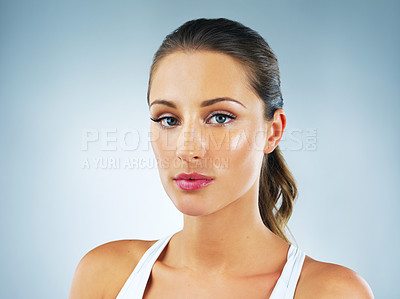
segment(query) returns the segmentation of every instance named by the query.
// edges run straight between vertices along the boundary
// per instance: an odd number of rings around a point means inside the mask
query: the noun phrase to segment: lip
[[[188,174],[184,173],[181,173],[173,178],[174,182],[178,185],[177,186],[183,190],[187,191],[191,191],[200,189],[205,187],[211,184],[214,180],[214,178],[196,173],[192,173]]]

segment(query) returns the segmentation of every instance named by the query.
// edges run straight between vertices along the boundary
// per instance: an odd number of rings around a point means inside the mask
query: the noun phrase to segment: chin
[[[181,198],[177,199],[178,198],[172,199],[173,203],[178,210],[182,213],[189,216],[204,216],[209,214],[213,212],[208,208],[207,208],[206,204],[197,198],[191,198],[191,196],[186,197],[182,196]]]

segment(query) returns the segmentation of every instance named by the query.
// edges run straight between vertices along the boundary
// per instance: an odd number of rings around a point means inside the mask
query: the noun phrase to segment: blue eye
[[[174,126],[178,124],[178,122],[176,118],[170,117],[166,117],[162,119],[161,122],[163,125]]]
[[[179,124],[178,120],[174,117],[170,116],[164,116],[166,117],[162,117],[155,119],[150,117],[151,120],[159,124],[161,128],[171,128]]]
[[[216,114],[214,114],[210,119],[210,120],[214,119],[216,121],[214,122],[211,121],[211,123],[216,124],[224,124],[228,123],[227,121],[237,118],[235,116],[226,114],[218,113]]]
[[[164,117],[156,119],[150,118],[150,119],[155,122],[160,123],[161,126],[164,127],[172,127],[177,125],[178,124],[178,120],[176,118],[172,117]]]

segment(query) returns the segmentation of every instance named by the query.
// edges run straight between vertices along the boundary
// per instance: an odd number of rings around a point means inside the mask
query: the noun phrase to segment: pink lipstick
[[[173,178],[173,179],[179,188],[186,191],[191,191],[199,189],[207,186],[211,184],[214,180],[214,178],[202,175],[197,173],[193,173],[189,174],[182,173]]]

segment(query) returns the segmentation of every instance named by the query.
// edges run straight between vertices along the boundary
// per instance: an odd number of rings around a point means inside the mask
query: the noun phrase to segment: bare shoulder
[[[118,293],[128,278],[147,249],[153,245],[156,241],[136,240],[120,240],[107,243],[99,246],[90,251],[82,258],[77,267],[74,275],[69,298],[71,299],[78,298],[115,298]]]
[[[306,256],[303,267],[296,290],[295,298],[354,298],[367,299],[374,298],[372,291],[368,284],[358,273],[346,267],[335,264],[318,261]]]

